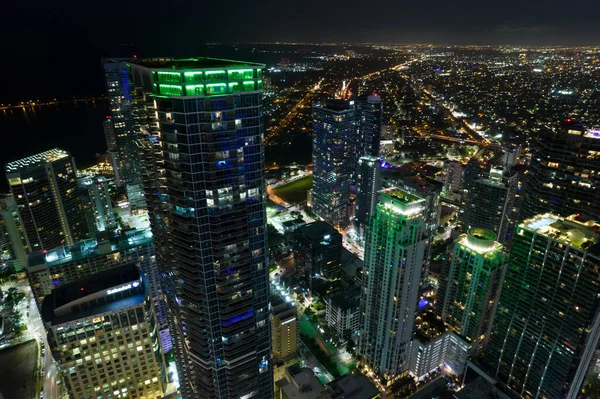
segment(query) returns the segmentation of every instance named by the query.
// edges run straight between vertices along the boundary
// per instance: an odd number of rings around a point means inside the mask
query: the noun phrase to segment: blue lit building
[[[357,156],[371,156],[378,157],[380,152],[381,129],[383,108],[383,101],[379,95],[361,95],[356,100],[356,107],[357,139]]]
[[[142,183],[141,162],[136,141],[141,135],[140,128],[136,120],[137,113],[135,95],[130,76],[128,59],[103,59],[103,66],[106,86],[112,118],[104,120],[104,129],[111,162],[115,159],[115,144],[118,155],[118,162],[113,163],[114,172],[117,185],[121,183],[125,186],[129,203],[133,210],[146,208]]]
[[[313,170],[312,203],[313,211],[325,221],[337,228],[346,228],[349,223],[348,211],[349,191],[355,167],[354,162],[356,160],[354,146],[356,134],[355,113],[353,102],[342,100],[333,100],[320,104],[314,104],[313,109],[313,126],[314,130],[313,143]]]
[[[184,59],[180,60],[162,58],[136,61],[130,65],[136,92],[145,93],[148,116],[157,118],[149,123],[154,134],[137,141],[144,158],[142,168],[149,207],[150,219],[154,234],[157,259],[162,278],[183,399],[273,398],[273,387],[266,231],[263,128],[262,117],[262,64],[206,58]]]

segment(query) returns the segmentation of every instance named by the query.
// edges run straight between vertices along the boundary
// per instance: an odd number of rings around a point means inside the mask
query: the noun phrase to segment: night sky
[[[369,1],[359,0],[262,0],[234,0],[154,1],[150,0],[70,1],[27,0],[4,2],[0,11],[0,32],[2,39],[2,62],[0,67],[4,87],[0,92],[0,102],[25,99],[51,93],[93,94],[103,90],[96,80],[101,79],[99,59],[103,56],[128,56],[134,53],[141,56],[162,55],[187,56],[196,54],[203,43],[214,41],[287,41],[467,44],[600,45],[600,0],[508,0],[496,1],[478,0],[436,0],[414,1],[392,0]],[[80,76],[78,69],[86,69],[92,79],[68,78]]]

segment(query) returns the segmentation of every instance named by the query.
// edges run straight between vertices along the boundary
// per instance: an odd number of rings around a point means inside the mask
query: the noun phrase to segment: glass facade
[[[490,342],[484,358],[484,364],[495,378],[523,397],[540,398],[577,398],[579,391],[600,337],[600,318],[598,314],[600,283],[600,259],[593,248],[598,239],[597,233],[599,226],[594,222],[582,222],[576,217],[563,218],[552,214],[545,214],[523,221],[517,228]]]
[[[346,228],[349,223],[348,211],[349,191],[355,167],[354,163],[355,159],[354,150],[356,132],[355,117],[355,111],[351,103],[342,99],[313,105],[313,126],[314,130],[312,159],[313,160],[312,208],[314,212],[326,222],[337,228]]]
[[[105,126],[105,134],[114,135],[118,152],[118,167],[114,178],[120,178],[126,189],[128,200],[133,210],[146,208],[142,184],[141,161],[136,142],[140,138],[141,134],[138,122],[138,114],[135,93],[132,84],[127,59],[103,59],[103,66],[107,92],[111,114],[112,130]],[[107,137],[107,143],[112,144],[112,137]]]
[[[145,154],[143,171],[148,177],[146,191],[154,197],[148,200],[151,222],[156,241],[157,257],[163,280],[163,289],[168,302],[169,319],[183,398],[272,398],[271,332],[266,235],[264,160],[262,112],[260,81],[262,65],[210,59],[172,60],[141,60],[131,64],[134,83],[149,93],[148,115],[156,118],[148,124],[156,131],[138,143]]]

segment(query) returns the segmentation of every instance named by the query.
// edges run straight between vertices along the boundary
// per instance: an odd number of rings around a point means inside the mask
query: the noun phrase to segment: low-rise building
[[[327,325],[340,337],[348,338],[355,334],[360,329],[360,297],[361,287],[356,286],[331,295],[326,298],[326,317]]]

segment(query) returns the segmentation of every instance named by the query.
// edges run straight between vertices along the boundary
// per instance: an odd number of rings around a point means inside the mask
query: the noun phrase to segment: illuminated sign
[[[138,287],[140,283],[138,281],[134,281],[136,282],[131,283],[115,288],[107,290],[106,294],[109,295],[121,292],[133,288]]]

